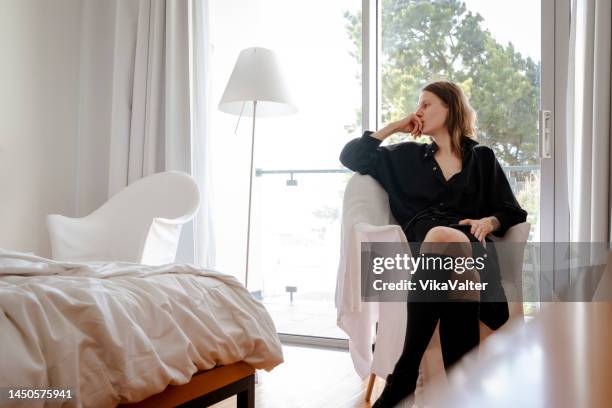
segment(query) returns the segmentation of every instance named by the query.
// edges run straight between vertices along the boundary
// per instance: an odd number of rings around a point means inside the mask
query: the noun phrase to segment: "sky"
[[[475,11],[482,15],[484,19],[483,26],[491,32],[498,42],[505,44],[512,42],[516,50],[522,54],[529,56],[536,61],[540,61],[540,52],[541,48],[539,31],[541,24],[540,5],[540,1],[534,0],[493,1],[491,0],[464,0],[468,10]]]

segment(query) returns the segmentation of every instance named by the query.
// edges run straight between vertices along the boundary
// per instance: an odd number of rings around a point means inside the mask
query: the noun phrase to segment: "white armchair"
[[[387,194],[377,181],[371,177],[355,173],[348,183],[344,194],[342,229],[342,251],[336,291],[336,303],[338,315],[338,325],[349,335],[349,347],[356,370],[363,377],[369,375],[369,381],[365,399],[369,401],[376,376],[384,378],[391,372],[403,348],[406,326],[406,302],[361,302],[360,267],[361,242],[406,242],[406,236],[391,215]],[[501,238],[489,235],[492,241],[514,243],[509,250],[498,251],[503,286],[510,299],[510,320],[523,318],[522,301],[522,270],[523,250],[529,234],[530,224],[525,222],[514,226]],[[444,374],[444,369],[437,327],[422,360],[417,390],[417,402],[428,402],[426,385],[431,377]],[[492,331],[481,322],[481,340]],[[371,351],[372,343],[376,344],[375,351]],[[372,326],[376,323],[376,334]]]
[[[184,173],[171,171],[152,175],[141,179],[131,184],[112,197],[98,209],[83,218],[71,218],[60,215],[47,215],[47,221],[53,259],[65,261],[116,261],[133,262],[151,265],[158,265],[174,262],[182,226],[193,218],[199,206],[199,191],[196,183],[190,176]]]

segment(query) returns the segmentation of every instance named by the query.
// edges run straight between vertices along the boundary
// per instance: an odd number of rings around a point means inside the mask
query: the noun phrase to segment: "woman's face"
[[[422,134],[431,135],[435,135],[441,131],[446,131],[445,124],[448,113],[448,108],[445,107],[443,101],[433,93],[428,91],[423,91],[420,96],[418,108],[415,114],[422,120],[423,124]]]

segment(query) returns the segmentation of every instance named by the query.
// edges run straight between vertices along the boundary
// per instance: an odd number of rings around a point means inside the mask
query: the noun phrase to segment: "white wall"
[[[48,238],[44,220],[47,213],[75,214],[76,159],[78,119],[80,18],[81,2],[77,0],[0,0],[0,233],[0,247],[34,252],[49,256]]]
[[[108,197],[109,153],[111,119],[113,70],[114,58],[116,0],[81,0],[82,8],[80,71],[81,76],[79,98],[79,132],[77,168],[76,215],[83,216],[90,213],[104,203]]]

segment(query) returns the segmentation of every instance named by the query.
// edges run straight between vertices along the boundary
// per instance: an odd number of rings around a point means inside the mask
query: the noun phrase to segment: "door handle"
[[[552,112],[549,110],[540,110],[540,130],[539,151],[539,155],[540,159],[548,159],[552,158]]]

